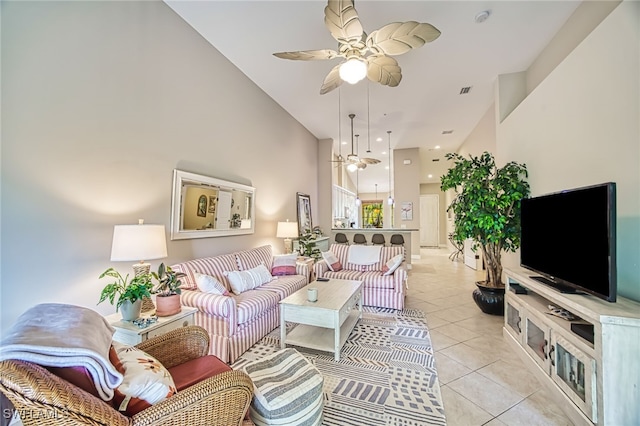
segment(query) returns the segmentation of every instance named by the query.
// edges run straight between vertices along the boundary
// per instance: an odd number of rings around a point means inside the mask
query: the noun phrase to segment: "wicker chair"
[[[188,425],[225,426],[242,424],[253,395],[253,384],[248,375],[240,371],[228,371],[201,381],[150,407],[131,417],[124,416],[106,402],[92,395],[51,373],[47,369],[29,362],[14,360],[0,361],[0,390],[21,413],[29,413],[21,419],[24,425]],[[190,326],[174,330],[141,343],[136,346],[155,357],[167,368],[207,355],[209,343],[208,333],[199,326]]]

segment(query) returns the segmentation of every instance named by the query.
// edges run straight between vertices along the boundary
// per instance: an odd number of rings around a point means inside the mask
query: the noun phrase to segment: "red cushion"
[[[233,370],[228,365],[213,355],[208,355],[181,364],[168,369],[173,378],[177,390],[180,391],[193,385],[203,380],[214,376],[223,372]]]
[[[82,366],[72,366],[68,367],[46,367],[50,372],[89,393],[99,398],[101,398],[95,386],[94,380],[88,370]],[[116,356],[114,348],[110,346],[109,359],[113,364],[113,357]]]

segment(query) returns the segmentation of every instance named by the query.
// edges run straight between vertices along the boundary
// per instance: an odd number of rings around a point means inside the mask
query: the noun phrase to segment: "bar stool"
[[[397,246],[404,245],[405,241],[404,242],[404,237],[400,234],[394,234],[391,236],[390,243],[393,246]]]
[[[358,234],[354,234],[353,240],[354,244],[367,244],[367,242],[366,238],[364,234],[356,233]]]
[[[384,246],[386,242],[385,239],[384,235],[382,234],[377,233],[372,235],[372,244],[375,245],[382,245]]]
[[[336,233],[335,238],[335,243],[348,245],[349,243],[347,236],[343,233]]]

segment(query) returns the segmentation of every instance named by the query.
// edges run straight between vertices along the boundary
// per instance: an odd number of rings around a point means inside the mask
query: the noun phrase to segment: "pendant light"
[[[391,158],[390,139],[391,131],[389,130],[387,131],[388,135],[388,176],[389,190],[388,205],[393,205],[394,201],[392,196],[391,185]]]

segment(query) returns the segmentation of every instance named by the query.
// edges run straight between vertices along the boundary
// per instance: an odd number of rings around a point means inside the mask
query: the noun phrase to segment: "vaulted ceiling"
[[[351,150],[350,113],[354,113],[354,134],[359,134],[357,154],[381,160],[380,164],[370,165],[359,174],[359,192],[373,192],[375,183],[379,192],[387,192],[387,149],[419,148],[422,160],[421,183],[437,183],[446,166],[445,161],[432,161],[458,149],[493,103],[494,84],[498,75],[526,70],[576,9],[581,1],[435,1],[359,0],[354,4],[365,32],[369,33],[391,22],[414,21],[429,23],[441,31],[441,36],[434,41],[395,58],[402,70],[402,80],[397,87],[384,86],[364,80],[354,85],[344,83],[337,89],[321,96],[320,89],[326,74],[343,59],[312,61],[291,61],[272,56],[276,52],[321,49],[337,49],[337,43],[324,24],[325,1],[306,0],[298,1],[184,1],[164,0],[168,5],[246,75],[319,139],[332,138],[335,142],[334,150],[346,156]],[[478,15],[486,11],[490,15],[483,22]]]

